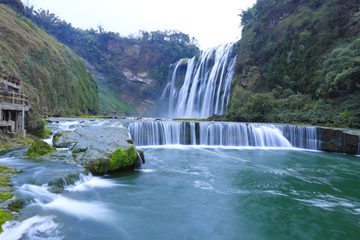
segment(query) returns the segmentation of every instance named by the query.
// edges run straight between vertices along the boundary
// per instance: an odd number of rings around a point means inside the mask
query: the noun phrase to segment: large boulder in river
[[[39,156],[44,155],[50,152],[55,150],[55,148],[51,146],[47,143],[44,141],[39,139],[35,139],[31,146],[29,147],[28,151],[23,154],[26,156]]]
[[[53,145],[58,148],[70,148],[71,154],[69,161],[80,165],[89,170],[93,174],[97,175],[127,167],[134,166],[138,161],[142,161],[144,164],[144,158],[140,159],[136,149],[132,143],[127,129],[125,128],[96,126],[81,126],[71,131],[56,133],[53,138]]]

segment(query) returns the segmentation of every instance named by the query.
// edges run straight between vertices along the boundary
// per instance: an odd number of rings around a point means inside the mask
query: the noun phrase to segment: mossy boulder
[[[71,131],[56,133],[53,138],[53,143],[55,147],[66,147],[70,148],[70,155],[68,159],[68,163],[74,163],[83,167],[95,175],[100,175],[109,172],[131,167],[135,168],[140,160],[138,156],[137,152],[142,155],[141,158],[144,164],[145,158],[143,152],[136,149],[133,144],[129,136],[128,129],[124,128],[101,126],[80,126]],[[52,159],[54,155],[58,156],[63,151],[57,151],[44,156],[48,159]]]
[[[94,167],[93,171],[97,174],[102,174],[106,171],[115,171],[119,169],[132,166],[138,158],[137,153],[137,152],[134,146],[131,146],[123,151],[121,148],[117,148],[113,153],[108,160],[106,160],[102,159],[92,166]]]
[[[49,145],[49,144],[42,140],[38,139],[36,139],[32,144],[28,150],[28,151],[23,154],[26,156],[41,156],[46,154],[52,151],[56,150],[57,149],[53,147]]]

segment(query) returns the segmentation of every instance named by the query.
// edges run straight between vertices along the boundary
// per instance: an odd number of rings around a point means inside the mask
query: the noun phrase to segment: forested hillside
[[[99,106],[97,82],[96,78],[88,71],[84,62],[76,54],[76,53],[49,35],[42,29],[38,28],[35,23],[25,17],[22,13],[25,12],[24,8],[14,8],[12,4],[10,6],[0,4],[0,65],[11,74],[15,74],[20,77],[23,92],[28,95],[31,106],[31,110],[29,115],[26,128],[31,131],[44,126],[41,117],[49,115],[53,116],[70,115],[79,115],[96,114],[100,111]],[[9,1],[13,3],[22,3],[18,1]],[[10,9],[11,6],[17,13]]]
[[[238,56],[236,66],[236,75],[232,86],[234,90],[231,100],[231,107],[227,114],[227,119],[238,121],[283,122],[299,122],[332,126],[347,126],[360,128],[360,21],[360,2],[355,0],[259,0],[253,7],[243,11],[240,15],[242,31],[242,37],[237,46],[238,50]]]
[[[101,106],[104,114],[142,115],[147,109],[151,108],[158,97],[167,80],[168,68],[170,64],[175,62],[181,58],[192,57],[197,53],[198,49],[195,38],[190,39],[188,35],[178,31],[155,31],[153,32],[141,31],[135,35],[124,37],[117,33],[106,31],[102,25],[95,29],[90,28],[85,30],[73,27],[71,23],[69,23],[47,10],[40,9],[36,10],[29,6],[26,10],[26,16],[55,37],[60,41],[68,46],[86,61],[89,69],[99,79],[100,101]]]

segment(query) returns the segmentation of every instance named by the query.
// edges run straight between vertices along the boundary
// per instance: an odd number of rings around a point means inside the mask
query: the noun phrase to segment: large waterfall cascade
[[[169,107],[167,117],[178,118],[205,118],[215,114],[221,115],[226,112],[230,94],[231,83],[234,75],[234,66],[236,59],[233,49],[235,44],[225,44],[199,52],[200,54],[191,59],[182,59],[170,66],[169,81],[162,95],[163,101],[169,101]],[[186,66],[186,72],[184,76],[179,76],[181,71],[179,70]],[[179,78],[181,78],[182,85],[177,87]]]
[[[317,150],[320,146],[317,135],[316,127],[308,126],[285,125],[279,124],[234,123],[220,122],[193,122],[171,121],[141,121],[129,123],[129,129],[135,145],[139,146],[156,145],[199,145],[222,146],[267,147],[280,147],[289,148],[293,147]]]

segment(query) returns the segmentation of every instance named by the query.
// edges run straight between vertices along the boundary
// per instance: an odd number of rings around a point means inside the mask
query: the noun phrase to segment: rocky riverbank
[[[53,146],[59,149],[37,158],[51,160],[65,160],[70,163],[74,163],[83,167],[95,175],[102,175],[105,173],[131,167],[145,163],[143,152],[139,149],[135,148],[126,128],[113,127],[80,125],[71,131],[58,131],[53,137]]]
[[[27,133],[27,135],[26,137],[16,138],[12,138],[1,131],[0,132],[0,152],[3,150],[9,150],[17,148],[20,148],[29,145],[33,142],[36,137],[31,134]]]
[[[10,167],[0,166],[0,232],[2,232],[2,230],[1,225],[7,221],[13,220],[18,214],[24,202],[20,200],[15,197],[15,191],[12,187],[10,182],[10,178],[15,174],[20,172],[21,171]]]

